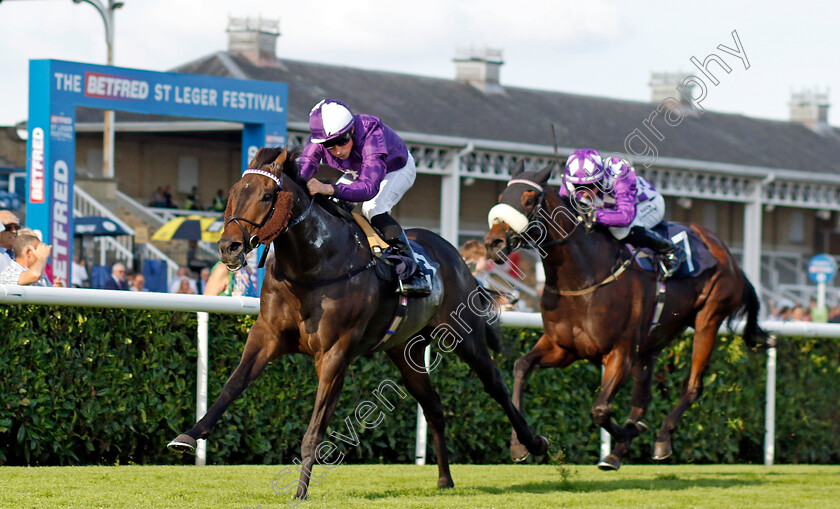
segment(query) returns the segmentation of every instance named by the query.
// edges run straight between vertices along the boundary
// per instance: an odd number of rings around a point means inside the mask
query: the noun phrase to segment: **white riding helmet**
[[[348,106],[338,100],[328,99],[324,99],[314,106],[310,112],[309,119],[312,143],[321,144],[329,140],[341,135],[352,127],[354,119],[354,115]]]

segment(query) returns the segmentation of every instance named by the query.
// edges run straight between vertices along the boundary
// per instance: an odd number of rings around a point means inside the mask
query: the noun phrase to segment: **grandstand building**
[[[792,94],[789,121],[768,120],[699,110],[688,95],[678,92],[683,74],[652,74],[650,103],[504,86],[502,52],[489,50],[458,52],[451,80],[277,58],[275,51],[280,28],[275,20],[230,19],[228,51],[218,51],[174,69],[179,72],[288,83],[289,91],[288,144],[304,144],[308,136],[308,114],[313,104],[326,97],[342,99],[357,112],[372,113],[402,134],[415,158],[419,174],[415,184],[394,212],[403,225],[432,228],[457,245],[487,232],[486,215],[520,160],[529,169],[541,168],[555,159],[550,125],[554,125],[560,159],[576,148],[591,147],[605,153],[628,154],[639,172],[666,197],[668,220],[700,223],[716,231],[740,259],[753,280],[760,271],[763,296],[786,297],[802,301],[811,297],[805,266],[815,252],[840,253],[840,130],[828,125],[828,96],[814,92]],[[196,184],[206,204],[219,188],[226,191],[240,176],[241,124],[148,116],[116,112],[115,180],[119,191],[146,205],[158,186],[171,186],[179,200]],[[101,178],[102,112],[88,109],[77,114],[77,185],[87,189],[108,188]],[[836,302],[836,292],[829,292],[829,302]]]

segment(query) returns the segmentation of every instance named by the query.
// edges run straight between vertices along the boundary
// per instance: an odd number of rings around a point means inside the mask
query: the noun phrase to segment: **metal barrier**
[[[0,285],[0,303],[13,304],[58,305],[81,307],[139,309],[191,312],[198,312],[197,405],[196,419],[203,417],[207,407],[208,359],[208,313],[233,314],[258,314],[260,299],[251,297],[229,297],[140,292],[124,292],[108,290],[54,288],[8,285]],[[774,463],[775,446],[776,347],[770,346],[767,353],[767,379],[766,392],[764,462],[768,466]],[[824,324],[820,323],[767,321],[760,324],[768,333],[780,337],[791,337],[840,338],[840,324]],[[502,326],[509,328],[531,328],[542,329],[542,320],[539,313],[512,312],[502,312],[501,319]],[[196,459],[196,465],[205,465],[206,453],[204,440],[199,440]],[[423,450],[422,456],[418,454],[418,462],[425,460],[425,441],[418,436],[418,447],[422,444]],[[602,434],[602,450],[609,451],[609,447]],[[743,321],[735,327],[735,332],[740,332],[744,326]],[[418,425],[418,435],[425,432],[425,426]],[[425,420],[421,418],[418,422],[425,424]],[[721,333],[729,332],[722,328]]]

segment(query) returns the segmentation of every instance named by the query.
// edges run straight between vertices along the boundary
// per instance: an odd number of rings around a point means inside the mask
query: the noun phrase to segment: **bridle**
[[[275,212],[278,195],[283,189],[283,182],[284,174],[280,177],[270,171],[259,169],[247,169],[242,175],[254,174],[266,177],[274,181],[277,187],[274,191],[273,195],[271,208],[260,223],[238,216],[231,216],[224,224],[225,229],[232,222],[236,224],[240,229],[242,233],[242,240],[246,255],[258,247],[263,241],[258,234],[259,230],[266,225],[273,216]],[[310,199],[309,205],[300,215],[284,227],[277,235],[278,236],[288,232],[291,228],[305,220],[310,213],[314,203],[314,199]],[[257,233],[252,234],[249,238],[248,232],[242,222],[246,223],[257,228]],[[258,265],[258,269],[263,267],[269,250],[265,249]],[[276,162],[269,165],[270,169],[277,170],[279,166]],[[266,244],[274,239],[266,239]]]
[[[632,256],[622,261],[619,257],[617,264],[606,278],[597,284],[577,290],[563,290],[544,284],[544,290],[562,296],[580,296],[587,295],[604,286],[616,281],[621,274],[629,267],[633,260]],[[538,244],[540,248],[564,244],[576,230],[579,224],[584,223],[587,234],[591,232],[594,226],[594,214],[577,214],[577,219],[571,231],[562,237]],[[534,182],[524,179],[512,179],[507,186],[514,184],[523,184],[533,187],[539,191],[538,203],[526,217],[529,225],[534,220],[534,216],[538,215],[540,210],[544,209],[546,204],[544,188]],[[528,228],[519,234],[512,230],[506,223],[502,223],[506,236],[506,241],[510,250],[513,251],[522,245],[522,237]]]
[[[525,215],[528,224],[531,224],[534,220],[540,216],[539,212],[546,209],[545,191],[544,187],[532,181],[525,179],[513,179],[508,182],[506,188],[514,184],[523,184],[532,187],[538,191],[537,203],[531,211]],[[506,223],[502,222],[501,225],[505,231],[506,242],[511,252],[517,249],[524,243],[523,236],[529,229],[527,228],[521,232],[516,232]],[[592,225],[590,218],[578,215],[574,226],[570,232],[560,238],[542,242],[538,247],[550,247],[565,243],[577,228],[580,223],[584,223],[588,231],[591,231]]]

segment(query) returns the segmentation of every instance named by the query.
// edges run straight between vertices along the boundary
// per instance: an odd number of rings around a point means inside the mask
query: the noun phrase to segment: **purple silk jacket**
[[[596,213],[596,221],[608,227],[627,227],[635,220],[637,204],[652,199],[658,194],[653,186],[643,178],[636,175],[632,169],[619,178],[608,173],[596,188],[598,191],[595,205],[598,209]],[[565,186],[560,187],[560,196],[569,196],[569,192]]]
[[[356,179],[354,183],[337,185],[335,195],[340,199],[352,202],[363,202],[372,199],[379,191],[380,185],[386,173],[402,169],[407,163],[408,151],[404,142],[393,130],[374,116],[365,114],[355,114],[354,119],[353,147],[349,157],[344,161],[333,156],[320,144],[308,143],[299,158],[301,178],[307,181],[314,176],[322,162]]]

